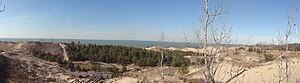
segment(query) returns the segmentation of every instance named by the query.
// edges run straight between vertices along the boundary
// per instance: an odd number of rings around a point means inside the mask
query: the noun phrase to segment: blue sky
[[[167,41],[184,41],[183,30],[192,40],[194,37],[194,31],[200,23],[196,19],[203,13],[202,8],[204,0],[5,0],[3,1],[6,6],[6,10],[0,14],[0,38],[63,38],[67,39],[71,38],[82,39],[97,39],[120,40],[146,40],[157,41],[157,33],[164,31],[166,34]],[[242,41],[246,40],[244,38],[253,34],[253,43],[262,42],[270,42],[272,38],[275,38],[279,30],[283,30],[286,26],[286,12],[290,4],[293,4],[300,7],[300,0],[292,3],[287,0],[236,0],[231,3],[232,7],[228,16],[228,24],[233,24],[233,34],[238,35],[238,39]],[[213,1],[211,5],[216,4]]]

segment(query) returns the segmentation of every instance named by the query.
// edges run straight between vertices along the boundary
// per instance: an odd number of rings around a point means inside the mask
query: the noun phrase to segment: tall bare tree
[[[200,34],[202,31],[200,31],[196,30],[197,38],[199,45],[199,47],[203,46],[204,54],[203,59],[204,57],[205,66],[204,64],[205,69],[204,70],[205,82],[208,83],[216,83],[215,75],[218,70],[219,66],[220,67],[218,63],[215,62],[220,58],[220,53],[226,51],[226,48],[225,50],[220,47],[213,48],[211,49],[207,49],[207,45],[209,40],[211,40],[208,38],[211,38],[213,44],[219,46],[225,46],[223,45],[228,44],[233,41],[231,41],[231,33],[232,27],[230,26],[229,28],[226,24],[224,20],[223,15],[228,14],[228,10],[225,9],[223,5],[223,1],[221,0],[220,1],[216,6],[212,7],[209,5],[209,1],[211,0],[204,0],[205,4],[204,13],[204,17],[203,17],[198,20],[202,23],[203,33],[203,37],[201,37],[202,35]],[[229,79],[224,82],[229,82],[246,71],[246,67],[242,67],[238,69],[239,71],[233,75],[231,75]],[[211,30],[211,35],[208,35],[209,30]],[[203,42],[202,43],[202,39],[200,38],[203,38]]]
[[[209,9],[209,0],[205,0],[205,10],[204,8],[205,16],[205,20],[199,20],[202,22],[203,26],[203,31],[204,35],[203,39],[203,48],[206,52],[207,50],[207,44],[208,40],[207,33],[208,35],[207,31],[210,25],[211,24],[213,23],[216,17],[216,16],[221,15],[219,8],[220,9],[222,4],[222,0],[220,3],[215,9],[214,11],[211,11],[211,9]],[[206,53],[204,53],[204,56],[206,68],[204,74],[205,72],[206,82],[209,83],[214,83],[215,81],[215,80],[212,75],[211,72],[211,66],[210,61],[212,61],[212,56],[208,56],[208,54]],[[198,40],[201,39],[199,35],[200,32],[198,32],[197,36]],[[202,43],[200,40],[199,43],[199,44]]]
[[[291,31],[294,27],[297,36],[299,36],[298,31],[296,24],[296,21],[297,17],[296,19],[299,9],[300,8],[298,8],[293,5],[291,5],[288,10],[287,13],[288,11],[286,18],[287,16],[287,26],[285,34],[286,32],[285,37],[286,35],[285,40],[286,48],[287,52],[289,50],[288,46],[289,40],[288,41],[289,37],[290,33],[291,35]],[[292,2],[297,0],[291,0]]]
[[[291,60],[288,55],[289,47],[289,38],[291,34],[293,28],[294,28],[297,36],[299,36],[296,25],[296,18],[295,18],[298,12],[298,8],[294,7],[296,6],[291,5],[291,6],[288,10],[287,17],[286,15],[287,21],[287,26],[285,32],[284,38],[282,38],[280,33],[280,31],[277,40],[278,38],[278,45],[280,46],[284,46],[285,44],[285,49],[281,51],[280,51],[277,63],[278,71],[277,70],[278,75],[276,76],[274,76],[278,78],[278,83],[280,83],[284,81],[285,79],[285,83],[289,83],[290,82],[290,78],[294,69],[290,65],[292,61]],[[292,1],[294,0],[290,0]]]
[[[165,39],[165,33],[164,32],[160,32],[162,33],[158,34],[159,40],[158,38],[160,51],[161,55],[160,66],[160,75],[162,79],[162,83],[164,83],[164,74],[163,69],[164,55],[164,48],[163,43]]]

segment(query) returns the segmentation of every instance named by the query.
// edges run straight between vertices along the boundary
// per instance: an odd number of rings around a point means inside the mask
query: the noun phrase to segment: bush
[[[183,78],[183,75],[190,73],[189,72],[188,68],[186,66],[182,66],[178,69],[178,73],[182,74],[181,75],[181,78]]]
[[[111,72],[115,74],[119,72],[118,71],[119,69],[115,67],[110,67],[112,68],[105,68],[104,71],[109,72]]]
[[[33,55],[38,58],[52,62],[57,62],[59,64],[63,64],[63,56],[56,55],[50,54],[52,53],[38,52],[34,52]]]
[[[275,59],[274,55],[268,54],[264,54],[265,60],[266,62],[273,61]]]
[[[199,62],[199,65],[204,65],[205,63],[205,59],[203,58],[197,58],[196,60],[198,64]]]
[[[252,47],[248,49],[248,52],[255,52],[261,54],[261,53],[265,53],[265,50],[264,50],[260,48],[258,48]]]
[[[248,52],[253,52],[254,50],[254,48],[250,48],[249,47]]]
[[[66,67],[69,69],[73,70],[74,68],[74,64],[71,62],[67,62]]]
[[[183,57],[175,57],[174,60],[173,59],[171,65],[175,67],[186,66],[188,66],[189,62],[190,62],[189,59],[187,59]]]

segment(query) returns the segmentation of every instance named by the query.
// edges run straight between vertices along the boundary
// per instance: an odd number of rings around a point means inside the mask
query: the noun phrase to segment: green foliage
[[[118,73],[118,71],[119,69],[115,67],[111,67],[113,68],[105,68],[104,71],[109,72]]]
[[[260,54],[261,53],[265,53],[265,50],[258,48],[257,48],[252,47],[247,50],[250,52],[255,52]]]
[[[74,68],[75,70],[74,65],[72,62],[67,62],[66,67],[67,68],[73,70]]]
[[[55,55],[54,55],[50,53],[38,52],[34,52],[33,55],[38,58],[52,62],[57,62],[59,64],[63,64],[63,56]]]
[[[182,66],[178,68],[178,72],[182,75],[188,74],[189,72],[188,68],[186,66]]]
[[[275,59],[274,55],[270,54],[264,54],[265,60],[266,62],[273,61]]]
[[[67,50],[69,54],[68,58],[69,57],[71,61],[87,61],[85,60],[91,61],[95,61],[109,63],[117,63],[123,65],[133,64],[133,63],[139,66],[156,66],[159,64],[159,60],[161,59],[160,54],[159,52],[150,50],[146,50],[141,48],[127,47],[123,46],[105,45],[85,44],[66,43],[69,47]],[[164,59],[164,64],[168,65],[179,66],[183,65],[187,65],[191,62],[189,60],[183,57],[184,56],[191,56],[195,54],[193,52],[173,51],[164,51],[165,58]],[[179,57],[176,60],[175,57]]]
[[[90,69],[91,70],[96,71],[97,69],[97,67],[93,65]]]
[[[104,69],[99,65],[94,65],[89,69],[95,71],[101,71],[99,70]]]
[[[204,65],[205,63],[205,59],[203,58],[197,58],[196,60],[198,64],[199,62],[199,65]]]
[[[188,66],[189,62],[190,63],[189,59],[186,59],[182,56],[177,56],[179,57],[175,57],[172,61],[171,65],[175,67],[186,66]]]

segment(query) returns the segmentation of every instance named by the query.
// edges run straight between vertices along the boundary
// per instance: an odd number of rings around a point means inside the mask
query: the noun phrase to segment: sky
[[[3,0],[3,4],[6,5],[5,11],[0,14],[0,38],[52,38],[75,39],[88,39],[111,40],[140,40],[155,41],[158,39],[157,34],[161,32],[166,32],[166,41],[185,41],[183,33],[184,31],[186,33],[189,39],[194,40],[195,36],[194,29],[201,29],[199,21],[197,19],[204,13],[203,10],[204,0]],[[298,0],[293,1],[285,0],[233,0],[235,1],[224,0],[224,4],[229,4],[231,7],[228,15],[227,16],[227,23],[233,26],[232,34],[241,42],[247,42],[247,38],[252,35],[252,43],[266,42],[270,44],[272,38],[276,38],[278,31],[283,31],[287,24],[286,16],[288,8],[292,5],[296,6],[300,6],[300,1]],[[215,6],[218,0],[212,0],[209,6]],[[296,40],[292,40],[292,42],[300,42]],[[297,23],[299,24],[300,19]]]

